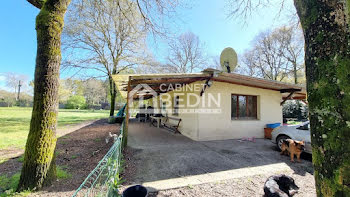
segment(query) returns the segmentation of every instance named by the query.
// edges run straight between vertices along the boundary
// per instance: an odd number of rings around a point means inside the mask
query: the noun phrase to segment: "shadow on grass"
[[[105,139],[108,135],[109,131],[118,135],[120,124],[108,124],[106,119],[101,119],[59,138],[58,139],[56,147],[56,163],[58,167],[57,171],[58,179],[52,186],[43,188],[43,192],[67,192],[59,195],[69,196],[76,190],[86,177],[95,167],[112,145],[112,140],[106,143]],[[0,164],[0,177],[5,178],[12,181],[0,185],[0,193],[2,193],[6,190],[17,187],[19,175],[23,160],[23,155],[11,158]]]

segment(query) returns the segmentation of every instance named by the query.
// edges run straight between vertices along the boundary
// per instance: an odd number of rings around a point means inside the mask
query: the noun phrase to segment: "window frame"
[[[257,95],[253,95],[237,94],[231,94],[231,114],[231,120],[259,120],[258,117],[258,97]],[[247,117],[249,116],[244,117],[240,117],[239,102],[239,96],[244,96],[245,98],[246,105],[245,108],[246,108],[245,111],[247,115],[249,110],[249,106],[248,97],[253,97],[253,109],[255,112],[255,116],[253,117]],[[232,103],[233,96],[236,96],[236,117],[233,117],[232,109],[233,101]],[[255,99],[255,103],[254,105],[254,101]]]

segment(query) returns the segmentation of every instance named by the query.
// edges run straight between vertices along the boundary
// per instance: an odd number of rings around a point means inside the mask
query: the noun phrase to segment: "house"
[[[289,99],[298,99],[302,100],[306,99],[306,91],[304,87],[297,85],[263,79],[231,73],[227,73],[213,69],[206,69],[200,73],[182,74],[152,74],[130,75],[115,75],[114,80],[123,97],[128,98],[128,105],[130,111],[138,109],[135,101],[151,106],[159,113],[165,116],[181,118],[181,121],[178,129],[181,134],[198,141],[233,139],[237,139],[245,137],[249,137],[264,138],[264,133],[263,128],[270,123],[282,123],[282,104]]]

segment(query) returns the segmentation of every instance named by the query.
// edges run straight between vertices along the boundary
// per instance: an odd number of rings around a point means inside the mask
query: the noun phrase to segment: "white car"
[[[309,120],[298,125],[294,125],[282,126],[278,127],[273,130],[272,135],[271,141],[276,144],[280,150],[283,140],[287,139],[291,139],[299,141],[304,141],[305,143],[305,149],[304,151],[311,154],[312,153],[311,140],[311,135],[310,133]]]

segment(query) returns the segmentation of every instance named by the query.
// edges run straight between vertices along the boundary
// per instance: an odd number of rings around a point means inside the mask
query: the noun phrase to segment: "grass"
[[[0,178],[0,188],[4,189],[5,190],[15,190],[18,184],[20,176],[20,172],[19,172],[17,174],[16,172],[13,176],[9,177],[5,176],[7,175],[1,175]]]
[[[24,162],[24,155],[21,155],[17,160],[22,163]]]
[[[67,169],[67,166],[57,166],[56,168],[57,178],[60,179],[68,179],[72,177],[72,175],[64,169]]]
[[[0,149],[6,149],[11,147],[18,148],[24,148],[28,133],[31,118],[32,108],[16,107],[11,107],[9,108],[5,107],[1,107],[0,110]],[[58,128],[63,128],[68,125],[75,124],[85,121],[103,118],[107,118],[109,116],[108,111],[104,110],[94,110],[96,111],[88,110],[76,110],[60,109],[58,116]]]
[[[9,159],[6,158],[6,159],[1,158],[0,160],[0,164],[5,162],[9,160]]]
[[[20,172],[19,172],[17,173],[16,173],[10,177],[8,177],[5,175],[1,175],[0,178],[0,190],[5,192],[0,192],[0,197],[13,196],[26,196],[30,194],[30,192],[29,191],[25,191],[20,193],[15,193],[16,189],[19,182],[20,176]]]
[[[288,121],[287,124],[290,125],[298,125],[302,123],[301,121]]]
[[[5,107],[0,107],[0,149],[15,148],[24,148],[28,133],[32,110],[32,108],[14,107],[9,108]],[[58,116],[58,128],[61,129],[69,125],[80,123],[84,121],[105,118],[107,118],[109,115],[108,111],[102,110],[103,111],[97,110],[94,111],[90,110],[72,110],[60,109]],[[20,192],[22,193],[16,193],[15,191],[19,181],[20,176],[20,172],[19,172],[9,177],[6,175],[0,175],[0,197],[11,196],[26,196],[30,194],[30,191]],[[67,166],[57,166],[56,170],[58,179],[68,179],[73,176],[67,171]],[[19,162],[23,162],[24,158],[21,156],[17,159]],[[0,163],[5,162],[7,159],[0,159]],[[68,137],[63,136],[64,139],[68,139]],[[71,156],[74,157],[76,158],[78,156]],[[56,154],[60,154],[57,151]]]
[[[30,191],[26,191],[19,193],[17,193],[15,192],[19,182],[20,176],[20,172],[18,172],[16,173],[10,177],[8,177],[5,175],[1,175],[0,178],[0,197],[13,196],[19,197],[20,196],[26,196],[30,194],[31,193]],[[67,169],[67,166],[57,166],[56,169],[57,175],[57,179],[68,179],[72,177],[72,175],[64,169]]]

